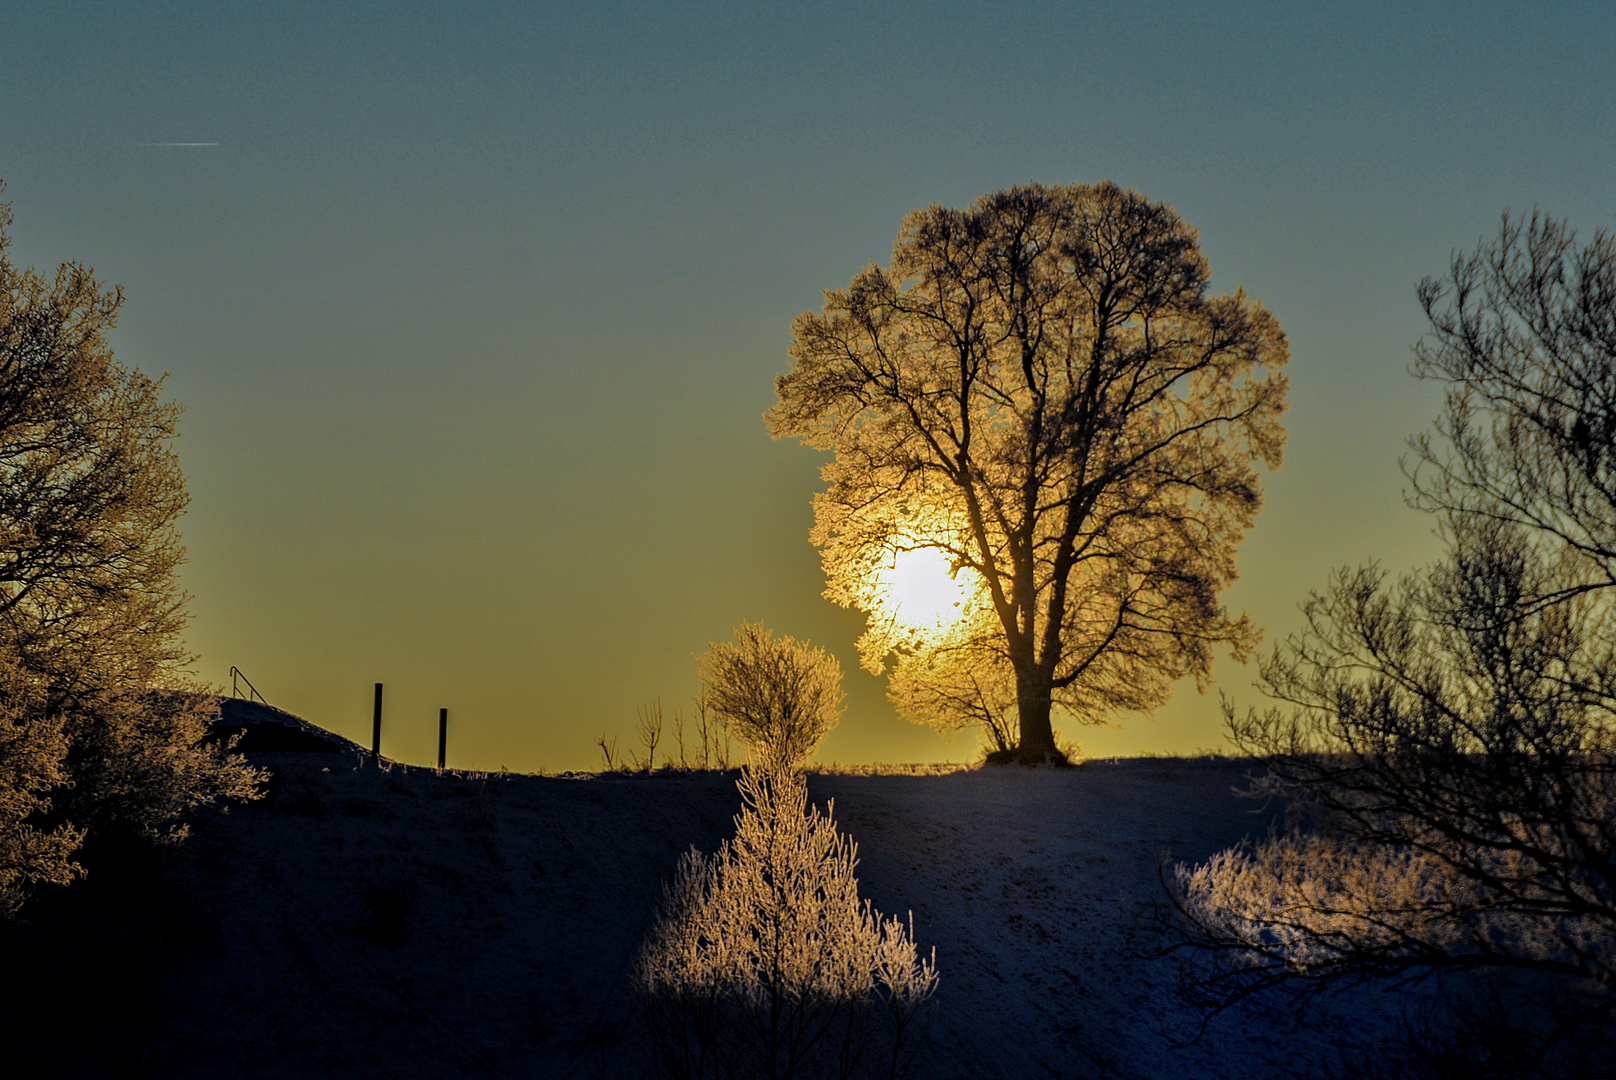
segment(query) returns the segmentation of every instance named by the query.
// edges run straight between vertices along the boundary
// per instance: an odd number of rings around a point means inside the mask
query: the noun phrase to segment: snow
[[[692,844],[710,852],[728,834],[739,803],[732,772],[581,776],[467,775],[365,763],[360,755],[257,755],[275,774],[270,798],[204,819],[193,836],[203,899],[220,914],[213,948],[169,973],[165,992],[183,1003],[160,1039],[163,1075],[190,1077],[639,1076],[636,1016],[625,973],[680,853]],[[1274,1077],[1320,1072],[1340,1031],[1372,1035],[1397,1002],[1365,991],[1301,1008],[1283,992],[1216,1016],[1196,1042],[1203,1016],[1175,995],[1172,959],[1151,958],[1159,853],[1194,860],[1269,826],[1270,812],[1233,793],[1253,766],[1231,759],[1091,761],[1076,770],[977,769],[941,775],[812,775],[809,791],[859,843],[861,889],[883,913],[911,913],[921,949],[935,948],[940,984],[917,1077]]]

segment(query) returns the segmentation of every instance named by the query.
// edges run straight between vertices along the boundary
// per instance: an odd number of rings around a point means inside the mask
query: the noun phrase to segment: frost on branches
[[[693,849],[683,857],[655,924],[637,959],[631,978],[645,1006],[656,1070],[678,1078],[899,1075],[914,1054],[918,1013],[937,987],[934,959],[920,959],[910,931],[896,918],[884,918],[857,895],[856,844],[837,830],[830,814],[808,804],[805,777],[774,759],[746,767],[738,784],[743,800],[734,838],[709,857]]]
[[[208,739],[212,701],[191,678],[183,637],[187,600],[177,576],[184,557],[177,526],[189,496],[174,450],[180,406],[163,398],[161,383],[115,360],[108,338],[124,298],[120,289],[103,289],[88,266],[66,262],[50,277],[8,259],[10,206],[0,202],[0,917],[14,914],[35,885],[68,883],[84,871],[73,859],[85,836],[108,827],[160,840],[182,837],[184,812],[213,801],[257,797],[263,777],[240,756]]]
[[[840,689],[841,671],[835,656],[789,636],[776,637],[761,623],[744,623],[735,630],[736,643],[712,643],[698,665],[707,705],[731,731],[751,748],[756,761],[766,757],[785,769],[806,759],[826,733],[838,722],[844,695]]]
[[[871,265],[793,324],[792,369],[776,380],[778,400],[765,416],[772,435],[836,454],[822,471],[828,489],[815,497],[813,541],[821,552],[829,598],[870,618],[859,648],[865,665],[879,674],[893,658],[892,696],[904,716],[950,728],[982,723],[995,743],[1013,726],[1015,754],[1027,765],[1058,758],[1052,715],[1087,722],[1160,705],[1181,676],[1207,682],[1216,646],[1246,658],[1258,636],[1248,617],[1228,611],[1219,598],[1236,578],[1235,553],[1262,504],[1256,465],[1279,466],[1284,440],[1286,337],[1274,316],[1242,292],[1215,297],[1195,231],[1168,206],[1109,184],[1023,185],[983,196],[962,210],[935,205],[906,215],[887,267]],[[948,579],[930,603],[895,603],[893,571],[919,556],[942,568]]]

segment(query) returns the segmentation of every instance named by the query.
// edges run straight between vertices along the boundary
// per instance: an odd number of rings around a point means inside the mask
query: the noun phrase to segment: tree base
[[[1029,767],[1046,766],[1056,768],[1073,768],[1073,764],[1064,753],[1056,749],[1017,748],[989,752],[984,759],[984,764],[1000,766],[1019,765]]]

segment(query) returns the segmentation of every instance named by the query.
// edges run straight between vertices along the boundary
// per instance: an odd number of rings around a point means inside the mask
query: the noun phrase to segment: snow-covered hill
[[[554,1077],[638,1075],[635,1014],[624,975],[680,852],[692,844],[709,851],[728,834],[738,805],[733,775],[668,772],[594,777],[465,776],[397,766],[382,771],[353,755],[259,754],[275,774],[270,798],[202,821],[193,837],[200,900],[218,916],[212,947],[169,970],[162,991],[179,1004],[152,1037],[163,1075],[191,1077]],[[1195,1043],[1202,1017],[1175,997],[1172,961],[1142,958],[1152,943],[1148,907],[1158,895],[1158,853],[1194,860],[1269,825],[1260,808],[1232,793],[1252,766],[1228,759],[1094,761],[1074,770],[977,769],[945,775],[813,775],[809,790],[859,842],[861,889],[885,913],[911,912],[921,948],[935,948],[941,980],[928,1040],[915,1074],[927,1077],[1272,1077],[1317,1075],[1340,1031],[1374,1032],[1374,1012],[1396,1003],[1373,993],[1321,1003],[1302,1015],[1282,996],[1219,1015]]]

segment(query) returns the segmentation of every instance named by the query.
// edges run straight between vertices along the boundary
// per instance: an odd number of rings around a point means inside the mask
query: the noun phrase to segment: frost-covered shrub
[[[0,654],[0,918],[14,915],[36,883],[66,884],[83,871],[72,859],[83,832],[66,823],[47,828],[39,821],[52,808],[48,793],[66,780],[64,761],[68,749],[60,720],[45,716],[43,694],[17,665]]]
[[[1477,888],[1428,853],[1345,841],[1340,838],[1297,832],[1246,843],[1214,854],[1206,863],[1193,867],[1180,864],[1173,869],[1179,901],[1188,916],[1230,939],[1258,943],[1299,971],[1322,968],[1338,960],[1343,949],[1396,956],[1417,941],[1434,948],[1460,945],[1465,938],[1517,941],[1533,927],[1501,912],[1483,912]]]
[[[27,669],[15,650],[0,639],[0,918],[14,916],[37,884],[68,884],[84,873],[75,855],[88,832],[112,826],[158,840],[179,840],[185,836],[184,814],[198,806],[226,798],[257,798],[261,774],[208,739],[211,717],[218,705],[211,696],[178,692],[130,690],[83,694],[69,702],[53,702],[48,678]]]
[[[757,758],[776,758],[783,766],[793,765],[807,757],[827,731],[839,720],[843,695],[840,688],[841,670],[836,659],[820,649],[786,636],[777,639],[760,623],[745,623],[736,629],[736,643],[713,643],[699,663],[707,706],[734,734],[748,744]]]
[[[703,1078],[899,1075],[913,1055],[917,1014],[936,989],[935,962],[919,957],[910,932],[898,918],[884,918],[857,895],[856,844],[837,830],[830,814],[808,804],[804,776],[784,767],[752,764],[737,784],[744,800],[734,838],[709,857],[693,849],[683,857],[654,926],[636,960],[631,979],[645,1007],[656,1071],[683,1080]]]
[[[154,689],[122,688],[83,697],[64,710],[71,787],[56,799],[69,818],[91,830],[113,827],[165,842],[182,840],[189,834],[185,816],[198,807],[234,800],[247,801],[261,797],[265,771],[250,766],[243,756],[211,736],[219,700],[211,695]]]

